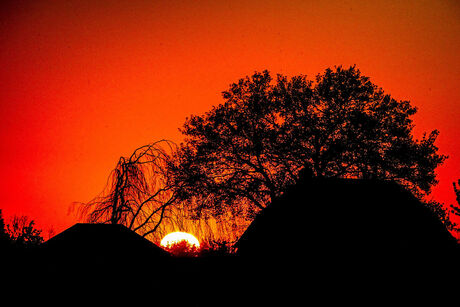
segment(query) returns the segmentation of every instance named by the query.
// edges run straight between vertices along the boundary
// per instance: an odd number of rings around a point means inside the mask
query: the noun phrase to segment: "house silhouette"
[[[109,256],[128,257],[161,257],[170,256],[167,252],[150,241],[124,226],[117,224],[100,224],[78,223],[68,229],[46,241],[42,246],[42,250],[47,253],[55,253],[55,255],[73,257],[80,256],[105,257]]]
[[[111,276],[126,276],[134,274],[136,270],[135,266],[142,267],[144,271],[152,270],[166,262],[169,257],[169,253],[133,231],[122,225],[112,224],[94,224],[78,223],[42,244],[39,252],[39,256],[45,269],[56,279],[72,277],[76,280],[85,280],[90,276],[103,276],[107,280]]]
[[[386,299],[390,302],[413,299],[435,291],[443,293],[451,283],[457,286],[459,245],[435,214],[408,191],[396,183],[385,181],[303,177],[259,213],[236,244],[240,262],[240,286],[244,289],[259,289],[259,295],[253,297],[254,305],[266,305],[280,299],[283,305],[290,305],[283,300],[292,299],[293,304],[306,300],[343,304],[346,300],[359,305],[366,305],[377,300]]]
[[[427,259],[432,256],[440,256],[457,252],[459,245],[435,214],[418,200],[413,194],[394,182],[370,180],[324,178],[303,178],[295,185],[291,187],[281,196],[261,211],[236,244],[238,255],[263,259],[298,258],[314,260],[318,262],[349,260],[353,259],[368,260],[396,259],[397,262],[402,258],[411,259],[423,257]]]

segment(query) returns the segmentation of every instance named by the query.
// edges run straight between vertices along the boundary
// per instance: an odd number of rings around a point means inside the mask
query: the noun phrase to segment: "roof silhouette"
[[[348,179],[300,179],[298,183],[291,187],[280,197],[276,199],[259,214],[238,241],[236,245],[239,255],[269,258],[298,256],[299,253],[320,259],[350,257],[358,255],[378,256],[425,255],[454,251],[458,251],[458,244],[434,213],[409,192],[395,182]]]
[[[163,284],[168,285],[172,257],[169,253],[133,231],[122,225],[110,224],[89,224],[79,223],[74,225],[42,244],[37,253],[36,257],[30,259],[37,264],[31,268],[32,275],[39,276],[48,296],[57,297],[63,293],[67,293],[63,297],[77,298],[81,296],[85,298],[85,303],[94,296],[102,301],[111,300],[118,303],[124,301],[129,302],[140,293],[147,293],[153,289],[167,293],[167,288]]]
[[[122,225],[116,224],[94,224],[78,223],[50,239],[43,244],[42,248],[45,252],[74,258],[79,256],[96,257],[112,256],[129,257],[161,257],[168,256],[169,253],[133,231]]]

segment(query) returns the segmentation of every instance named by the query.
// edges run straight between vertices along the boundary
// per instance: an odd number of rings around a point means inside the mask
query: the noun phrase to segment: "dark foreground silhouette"
[[[137,234],[126,227],[118,224],[94,224],[78,223],[47,241],[41,247],[41,252],[47,255],[47,257],[54,257],[53,262],[58,265],[61,259],[72,259],[89,266],[95,259],[89,256],[97,257],[102,260],[107,264],[113,264],[120,263],[121,259],[125,261],[132,260],[144,260],[154,258],[170,256],[167,252],[150,241]],[[113,270],[112,267],[107,270]]]
[[[348,179],[317,179],[303,179],[259,214],[237,243],[238,251],[241,256],[269,258],[288,258],[300,256],[305,259],[315,259],[323,262],[344,259],[402,261],[407,257],[427,261],[433,257],[441,257],[457,252],[459,245],[435,214],[408,191],[394,182]]]
[[[173,258],[157,246],[120,225],[77,224],[35,249],[13,254],[5,262],[4,279],[8,284],[4,297],[13,294],[16,298],[48,302],[92,304],[147,304],[155,306],[274,306],[306,305],[315,303],[348,303],[372,305],[378,301],[409,303],[425,299],[428,294],[449,294],[449,287],[458,287],[458,245],[434,214],[409,193],[395,184],[374,181],[327,179],[304,179],[260,213],[238,242],[238,254],[231,256],[188,258]]]

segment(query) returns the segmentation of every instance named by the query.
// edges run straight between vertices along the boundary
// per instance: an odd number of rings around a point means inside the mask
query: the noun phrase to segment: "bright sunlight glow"
[[[193,245],[198,248],[201,245],[196,237],[188,233],[184,232],[174,232],[166,235],[161,241],[161,246],[167,247],[185,240],[187,242],[191,245]]]

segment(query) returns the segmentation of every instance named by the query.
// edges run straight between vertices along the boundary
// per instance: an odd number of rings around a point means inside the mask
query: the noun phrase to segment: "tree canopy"
[[[409,101],[396,100],[373,83],[354,66],[345,69],[339,66],[330,68],[311,81],[304,74],[289,78],[279,74],[274,80],[269,71],[257,72],[234,83],[223,94],[224,102],[203,115],[193,115],[187,119],[181,131],[185,137],[178,154],[178,167],[174,171],[175,180],[182,183],[183,197],[193,202],[198,212],[208,210],[217,215],[227,210],[244,210],[250,214],[263,208],[275,197],[280,195],[288,185],[297,181],[300,170],[316,177],[372,178],[397,181],[419,195],[427,194],[436,182],[435,170],[447,157],[439,154],[435,142],[439,131],[434,130],[417,139],[413,135],[413,116],[417,110]]]

